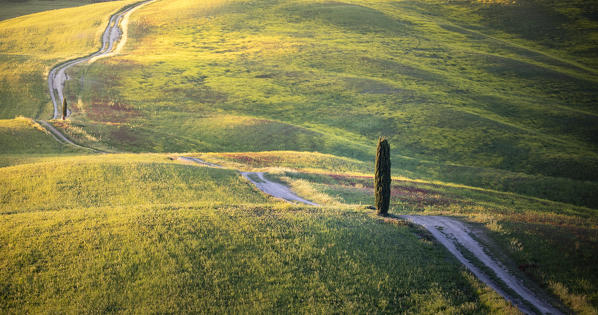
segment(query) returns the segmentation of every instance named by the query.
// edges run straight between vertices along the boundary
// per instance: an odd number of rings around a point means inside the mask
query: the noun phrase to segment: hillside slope
[[[567,50],[543,47],[543,40],[507,33],[492,23],[482,23],[483,13],[494,5],[461,4],[457,7],[431,1],[397,2],[393,1],[347,2],[265,1],[256,4],[243,1],[214,1],[195,3],[183,0],[172,0],[144,8],[130,20],[131,40],[122,55],[79,68],[73,76],[86,79],[68,81],[67,91],[76,111],[72,119],[90,133],[101,136],[103,144],[134,152],[285,150],[316,151],[369,161],[372,157],[371,145],[380,134],[391,139],[395,164],[421,177],[524,193],[594,207],[598,205],[584,185],[598,178],[597,126],[598,73],[587,60]],[[567,183],[576,187],[571,198],[558,193]],[[591,38],[594,34],[588,26],[584,34]]]
[[[237,172],[182,164],[162,154],[105,154],[61,157],[41,157],[0,168],[0,276],[0,309],[4,312],[198,312],[328,312],[341,310],[346,312],[407,311],[418,313],[455,312],[512,312],[516,310],[470,274],[438,244],[417,228],[406,224],[389,224],[362,210],[341,207],[325,208],[296,207],[267,197],[255,189]]]

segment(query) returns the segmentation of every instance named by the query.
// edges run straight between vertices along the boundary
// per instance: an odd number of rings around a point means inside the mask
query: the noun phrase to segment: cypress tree
[[[65,119],[67,115],[67,103],[66,98],[63,98],[62,107],[62,120],[66,120]]]
[[[377,213],[384,216],[388,214],[389,205],[390,203],[391,175],[390,147],[387,140],[382,137],[380,137],[378,141],[375,165],[375,175],[374,179],[375,199]]]

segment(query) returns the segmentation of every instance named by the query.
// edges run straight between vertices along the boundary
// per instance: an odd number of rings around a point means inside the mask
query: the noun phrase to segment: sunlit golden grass
[[[0,283],[4,294],[0,295],[0,309],[4,312],[140,312],[275,313],[279,312],[308,313],[344,312],[349,313],[388,312],[439,313],[487,313],[491,308],[503,313],[511,309],[497,294],[476,280],[440,246],[421,237],[417,229],[405,225],[387,224],[361,211],[262,206],[151,206],[70,209],[3,215],[0,228]]]
[[[119,206],[128,205],[199,203],[212,204],[227,204],[264,203],[268,201],[262,193],[257,191],[235,171],[209,168],[183,164],[172,161],[165,156],[101,155],[58,158],[44,158],[38,162],[0,168],[0,192],[2,196],[0,204],[0,212],[7,213],[85,207]]]

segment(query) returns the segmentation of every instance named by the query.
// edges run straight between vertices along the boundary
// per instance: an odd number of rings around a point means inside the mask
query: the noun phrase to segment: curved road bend
[[[106,28],[102,36],[102,47],[96,52],[88,56],[71,60],[58,65],[52,68],[48,76],[48,86],[51,98],[54,108],[54,113],[52,119],[57,119],[61,116],[60,112],[60,108],[62,104],[65,81],[69,79],[66,73],[66,70],[73,66],[86,61],[109,54],[114,48],[121,37],[122,33],[120,26],[120,24],[126,14],[131,12],[142,5],[155,0],[146,0],[137,3],[112,15]],[[70,111],[66,114],[70,116]]]
[[[239,172],[242,176],[263,192],[276,198],[282,199],[288,202],[297,202],[318,207],[319,205],[298,196],[294,193],[286,186],[282,184],[274,182],[264,177],[264,172]],[[206,166],[211,167],[221,168],[221,166],[216,164],[210,163],[197,158],[179,156],[178,159],[187,161]]]

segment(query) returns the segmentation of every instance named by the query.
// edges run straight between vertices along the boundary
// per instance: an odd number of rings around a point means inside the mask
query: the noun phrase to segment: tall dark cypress
[[[62,121],[63,119],[64,121],[67,116],[67,103],[66,98],[63,98],[62,107]]]
[[[375,197],[375,201],[378,214],[384,216],[388,214],[388,211],[390,202],[391,180],[391,172],[390,149],[388,141],[381,136],[378,141],[375,165],[375,175],[374,179]]]

